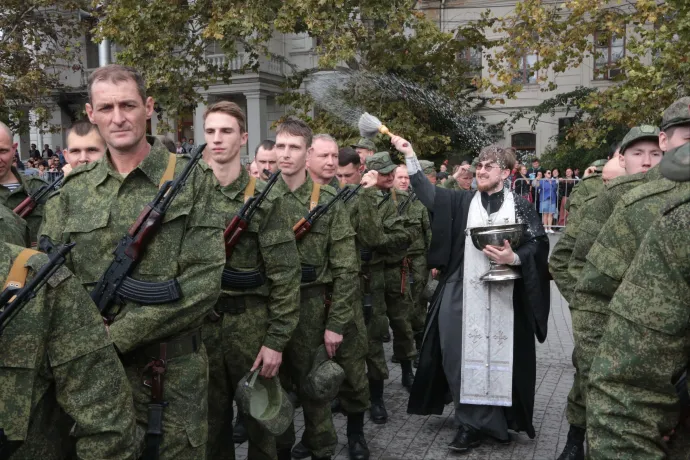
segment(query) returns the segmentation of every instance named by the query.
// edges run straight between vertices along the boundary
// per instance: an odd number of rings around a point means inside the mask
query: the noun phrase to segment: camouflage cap
[[[626,149],[636,142],[643,140],[654,140],[658,142],[660,131],[658,127],[650,125],[641,125],[632,128],[626,135],[621,143],[620,150],[620,154],[623,155]]]
[[[345,373],[342,367],[333,360],[329,359],[324,345],[321,345],[317,350],[312,367],[305,380],[303,387],[303,391],[312,401],[327,403],[337,396],[340,386],[345,378]]]
[[[382,174],[389,174],[397,168],[397,165],[392,162],[391,158],[389,153],[384,151],[376,153],[366,159],[366,168],[369,170],[374,170]]]
[[[419,160],[419,163],[422,168],[424,174],[434,174],[436,173],[435,164],[432,162],[428,160]]]
[[[375,152],[376,151],[376,147],[373,141],[367,138],[363,137],[359,139],[359,140],[356,144],[352,144],[351,147],[354,148],[364,148]]]
[[[605,166],[608,161],[607,159],[598,159],[591,163],[590,166],[594,166],[596,168],[601,168]]]
[[[476,166],[479,162],[479,157],[475,157],[472,162],[470,166],[469,171],[473,174],[477,173],[476,172]]]
[[[239,382],[235,394],[235,399],[241,411],[250,415],[270,433],[277,436],[285,432],[292,422],[294,414],[294,407],[283,389],[277,376],[270,379],[259,376],[260,368],[252,372],[247,373]]]
[[[661,126],[661,130],[664,131],[671,127],[683,124],[690,124],[690,97],[682,97],[673,103],[664,111]]]
[[[664,156],[660,164],[660,171],[663,176],[668,179],[677,182],[686,182],[690,181],[690,143],[687,143],[667,152]]]

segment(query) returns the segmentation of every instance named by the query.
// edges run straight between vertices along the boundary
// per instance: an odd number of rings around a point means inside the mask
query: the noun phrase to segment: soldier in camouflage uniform
[[[0,205],[0,242],[8,243],[24,247],[28,247],[29,243],[29,234],[27,225],[25,221],[9,209],[2,205]]]
[[[196,167],[166,213],[162,226],[146,249],[146,253],[131,275],[133,279],[154,282],[176,280],[182,293],[181,298],[157,305],[142,304],[123,299],[109,328],[112,340],[120,354],[132,389],[138,423],[145,428],[148,424],[148,409],[152,396],[147,380],[151,378],[150,364],[167,352],[163,398],[168,403],[163,412],[163,432],[159,459],[204,459],[207,436],[208,359],[201,338],[201,324],[218,299],[222,269],[225,262],[222,234],[224,229],[223,217],[214,213],[210,203],[217,198],[212,175]],[[177,177],[186,166],[188,160],[171,154],[157,139],[145,136],[146,120],[153,112],[154,99],[145,96],[143,79],[134,69],[116,65],[98,68],[89,78],[90,103],[86,105],[87,115],[98,127],[109,148],[102,159],[79,168],[66,177],[59,195],[60,212],[44,225],[43,234],[57,243],[76,242],[77,246],[69,254],[68,265],[90,291],[112,261],[113,250],[146,206],[153,198],[169,173]]]
[[[33,193],[47,183],[37,176],[26,176],[22,174],[12,165],[14,160],[16,147],[13,143],[13,137],[11,132],[5,124],[0,121],[0,204],[8,208],[13,209],[32,193]],[[31,243],[35,245],[37,241],[38,230],[42,220],[43,212],[43,204],[39,203],[36,207],[26,219],[27,225],[29,226]]]
[[[300,297],[300,319],[292,338],[285,348],[285,359],[280,372],[289,373],[298,390],[304,413],[305,429],[301,442],[311,453],[312,458],[329,459],[334,454],[337,438],[333,424],[329,402],[323,403],[313,399],[302,389],[312,365],[315,352],[320,345],[324,344],[330,358],[334,357],[342,341],[346,326],[352,321],[352,306],[356,301],[358,264],[355,251],[354,234],[348,215],[341,202],[334,204],[320,219],[313,222],[311,228],[297,244],[302,270]],[[281,198],[281,205],[293,224],[297,224],[309,211],[319,205],[326,205],[335,197],[336,191],[332,187],[316,185],[306,173],[306,155],[311,143],[312,132],[302,120],[290,119],[277,127],[276,150],[281,171],[281,178],[272,189],[271,196],[275,199]],[[294,424],[285,433],[277,438],[278,459],[290,458],[295,439]]]
[[[376,146],[374,142],[370,139],[363,137],[362,136],[356,144],[352,144],[351,147],[355,149],[360,158],[360,172],[365,172],[366,159],[372,156],[376,151]]]
[[[341,185],[336,177],[336,171],[338,164],[338,160],[339,150],[337,142],[333,137],[327,134],[317,134],[313,136],[312,145],[309,150],[307,156],[307,169],[313,181],[323,185],[327,185],[333,187],[336,191],[340,189]]]
[[[8,324],[0,337],[0,432],[0,456],[14,460],[60,460],[67,458],[102,460],[109,459],[136,460],[141,452],[143,432],[137,435],[131,391],[121,364],[96,308],[76,277],[62,266]],[[22,247],[0,242],[0,282],[4,285],[13,264],[23,251]],[[29,280],[48,261],[45,255],[31,250],[30,256],[23,266],[27,267]]]
[[[583,205],[578,228],[579,232],[573,250],[569,267],[569,273],[578,283],[572,295],[570,305],[575,346],[573,361],[576,367],[580,389],[581,405],[587,406],[586,394],[589,362],[586,358],[589,345],[582,333],[588,329],[596,326],[597,317],[589,314],[587,304],[582,299],[578,299],[577,292],[586,257],[597,236],[623,195],[644,182],[646,171],[657,164],[661,160],[662,152],[658,145],[659,129],[652,126],[643,125],[631,129],[622,141],[618,158],[620,166],[624,168],[626,174],[611,181],[597,198],[588,201]],[[567,443],[559,460],[578,460],[584,458],[584,427],[571,425]]]
[[[690,308],[690,192],[667,204],[656,222],[651,226],[608,307],[610,316],[591,367],[587,410],[589,458],[593,460],[626,459],[652,460],[688,458],[690,435],[687,422],[689,400],[679,405],[679,394],[684,393],[687,400],[688,383],[676,383],[687,370],[690,362],[689,324]],[[686,145],[668,153],[662,162],[661,173],[669,179],[690,183],[690,148]],[[678,432],[669,445],[663,436],[675,428]],[[690,130],[687,126],[683,128],[686,139],[690,137]]]
[[[434,163],[428,160],[419,160],[421,168],[426,176],[432,184],[440,186],[443,184],[437,183],[436,171]]]
[[[293,262],[298,256],[291,225],[279,205],[265,199],[224,265],[229,278],[223,282],[221,296],[203,326],[203,337],[209,359],[209,439],[206,458],[217,460],[234,460],[234,442],[231,436],[233,411],[232,402],[237,384],[247,372],[262,365],[261,375],[270,378],[277,374],[284,348],[299,320],[299,269]],[[222,216],[224,222],[229,223],[248,199],[260,192],[240,162],[240,150],[247,140],[245,115],[237,105],[228,101],[221,101],[208,107],[204,115],[204,129],[207,146],[202,167],[215,175],[217,195],[213,200],[214,214]],[[274,437],[248,414],[243,414],[249,437],[249,457],[256,460],[277,459]]]

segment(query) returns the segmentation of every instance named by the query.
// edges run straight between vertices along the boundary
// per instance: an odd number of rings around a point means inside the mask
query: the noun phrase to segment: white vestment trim
[[[483,282],[479,279],[489,268],[489,259],[479,250],[475,248],[469,236],[469,228],[516,223],[516,217],[514,196],[508,189],[504,189],[504,199],[502,207],[490,216],[481,204],[481,192],[476,192],[469,209],[464,261],[463,293],[462,356],[460,402],[467,404],[502,406],[512,406],[512,391],[514,323],[513,294],[514,281],[494,282]]]

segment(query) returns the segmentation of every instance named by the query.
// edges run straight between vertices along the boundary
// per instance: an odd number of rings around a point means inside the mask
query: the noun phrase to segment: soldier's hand
[[[459,179],[461,175],[462,175],[466,172],[469,171],[470,165],[462,165],[457,168],[457,170],[453,173],[453,177],[457,180]]]
[[[378,181],[378,171],[373,170],[369,170],[363,177],[362,176],[361,183],[364,188],[369,188],[373,186],[375,186]]]
[[[585,178],[592,174],[593,174],[596,172],[596,168],[595,166],[591,166],[587,168],[584,173],[583,178]]]
[[[62,167],[62,171],[64,174],[64,176],[67,176],[72,171],[72,167],[67,163]]]
[[[415,153],[410,143],[406,140],[399,136],[395,135],[391,137],[391,142],[397,150],[405,155],[405,157],[414,157]]]
[[[252,372],[260,366],[262,366],[260,373],[261,376],[267,378],[271,378],[277,375],[280,366],[282,362],[282,353],[271,349],[267,347],[262,346],[251,369]]]
[[[328,354],[329,358],[333,358],[335,355],[338,348],[343,340],[343,335],[327,330],[326,330],[324,334],[324,342],[326,350]]]

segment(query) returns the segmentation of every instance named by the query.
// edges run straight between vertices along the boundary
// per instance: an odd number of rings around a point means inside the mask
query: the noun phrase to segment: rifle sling
[[[310,206],[309,210],[312,211],[318,204],[320,195],[320,191],[321,185],[316,182],[313,182],[312,193],[311,192],[310,202]]]
[[[256,178],[252,176],[251,176],[247,185],[245,188],[244,197],[244,202],[246,203],[250,198],[254,196],[255,192],[256,184]]]
[[[176,154],[170,153],[168,163],[159,184],[159,188],[162,188],[165,183],[173,180],[176,164],[177,157]]]

